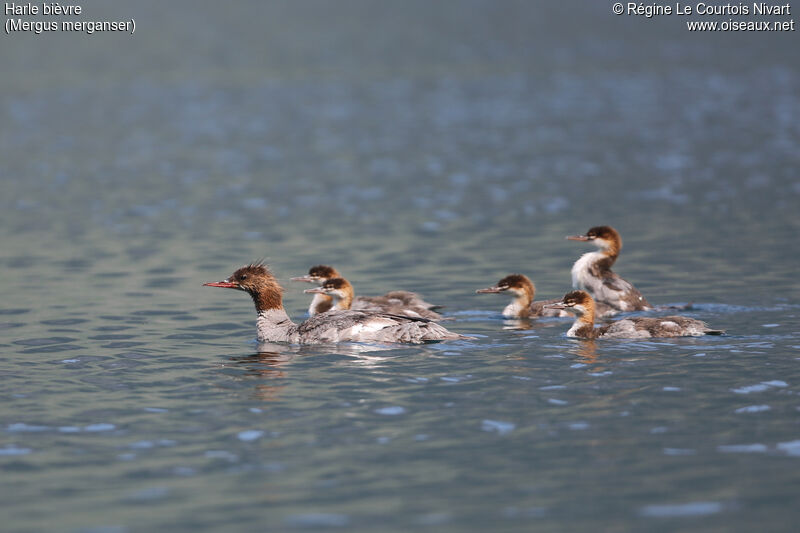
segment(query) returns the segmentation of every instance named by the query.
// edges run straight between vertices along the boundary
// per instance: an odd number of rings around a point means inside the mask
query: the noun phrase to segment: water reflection
[[[228,358],[229,363],[221,366],[242,369],[244,373],[237,373],[232,377],[237,381],[256,376],[260,381],[253,387],[255,397],[264,401],[273,402],[279,399],[280,392],[286,387],[289,375],[288,369],[291,363],[296,357],[327,356],[338,358],[342,356],[349,357],[348,362],[367,367],[378,367],[389,359],[389,352],[399,350],[397,345],[346,343],[334,345],[318,345],[304,346],[269,343],[258,343],[256,353],[243,356],[232,356]],[[375,355],[375,352],[386,352],[379,355]]]
[[[503,330],[527,330],[532,329],[533,325],[531,319],[508,319],[503,321]]]
[[[578,340],[568,349],[569,353],[577,356],[580,363],[591,365],[598,363],[597,348],[596,342],[593,338],[589,340]]]
[[[559,320],[540,320],[525,318],[520,319],[504,319],[502,329],[507,330],[536,330],[563,326],[563,321]]]
[[[151,500],[144,523],[151,529],[187,530],[197,523],[224,523],[237,530],[376,529],[378,508],[386,529],[532,530],[620,529],[669,529],[671,519],[693,528],[781,530],[800,519],[788,496],[796,485],[798,317],[797,116],[800,80],[795,57],[775,36],[736,37],[737,55],[716,35],[689,40],[673,19],[658,29],[622,16],[623,41],[602,3],[501,3],[413,2],[366,10],[367,3],[248,3],[248,11],[171,8],[187,17],[132,11],[155,36],[135,49],[118,38],[90,47],[80,38],[6,39],[0,57],[18,66],[42,60],[2,78],[0,152],[4,191],[0,203],[4,282],[0,327],[2,392],[0,462],[8,494],[3,515],[5,530],[136,530],[136,508]],[[455,330],[481,333],[480,340],[406,347],[242,345],[254,335],[252,308],[235,297],[227,304],[196,289],[196,281],[266,253],[286,273],[331,257],[348,264],[367,293],[405,281],[446,304]],[[569,319],[502,321],[499,310],[480,311],[467,288],[498,268],[533,269],[543,295],[562,295],[578,253],[562,238],[576,222],[618,224],[626,239],[621,275],[644,285],[657,303],[699,301],[689,312],[737,336],[683,340],[583,341],[566,338]],[[287,292],[288,309],[307,309],[305,298]],[[722,486],[742,504],[729,513]],[[96,84],[85,67],[106,66]],[[224,487],[229,505],[209,505]],[[208,31],[235,24],[259,31]]]
[[[254,396],[263,401],[271,402],[278,400],[280,391],[286,386],[287,371],[283,367],[293,359],[295,354],[291,353],[272,351],[262,351],[248,356],[236,356],[228,358],[233,364],[244,368],[245,375],[261,378],[261,380],[254,388]]]

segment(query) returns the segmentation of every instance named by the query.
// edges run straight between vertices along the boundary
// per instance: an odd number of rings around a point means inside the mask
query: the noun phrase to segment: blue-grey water
[[[796,490],[800,481],[800,245],[800,68],[797,32],[687,32],[681,18],[614,16],[607,2],[96,2],[86,0],[83,20],[137,20],[135,34],[0,34],[0,505],[3,531],[133,532],[148,531],[793,531],[799,519]],[[289,279],[322,262],[336,265],[364,295],[405,287],[445,306],[446,327],[477,339],[371,351],[365,346],[259,347],[255,342],[255,313],[246,294],[201,287],[260,257],[266,259],[285,286],[285,307],[301,320],[309,300]],[[589,343],[565,338],[569,319],[510,324],[499,317],[506,298],[473,292],[517,271],[536,281],[539,299],[559,296],[570,289],[570,266],[587,247],[563,238],[600,224],[615,225],[626,243],[616,268],[655,304],[694,303],[688,314],[728,331],[723,337]]]

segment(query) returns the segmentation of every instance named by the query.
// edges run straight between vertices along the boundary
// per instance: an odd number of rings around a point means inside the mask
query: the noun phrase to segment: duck
[[[267,266],[259,261],[239,268],[229,277],[221,281],[204,283],[204,286],[233,289],[248,293],[254,302],[257,314],[257,341],[300,344],[322,344],[344,342],[386,343],[421,343],[471,338],[450,331],[431,320],[375,311],[355,310],[331,311],[316,315],[299,324],[293,323],[283,307],[283,289]]]
[[[693,336],[718,335],[724,334],[723,330],[711,329],[705,322],[695,319],[682,316],[646,317],[630,317],[594,328],[595,308],[595,302],[588,292],[581,290],[575,290],[567,293],[559,303],[546,304],[548,308],[554,309],[569,310],[575,314],[576,319],[566,335],[570,337],[585,339],[623,338],[634,339]]]
[[[574,264],[571,271],[573,289],[586,291],[592,296],[598,305],[598,315],[603,317],[612,316],[620,312],[645,311],[652,310],[652,307],[638,289],[611,270],[622,248],[622,240],[619,233],[612,226],[596,226],[591,228],[583,235],[567,236],[567,240],[590,242],[600,250],[583,254]]]
[[[480,294],[509,292],[514,295],[513,299],[504,309],[502,313],[504,318],[513,319],[518,319],[544,317],[562,317],[573,316],[565,310],[545,308],[545,304],[561,302],[558,298],[544,301],[534,302],[535,292],[535,284],[524,274],[510,274],[499,281],[496,285],[477,290],[476,293]]]
[[[406,301],[399,298],[387,298],[376,302],[377,298],[362,300],[358,310],[379,311],[418,318],[424,318],[435,321],[442,320],[442,316],[428,309],[408,306]],[[304,293],[311,293],[317,295],[324,295],[332,300],[332,310],[347,310],[352,309],[354,298],[354,290],[349,281],[340,277],[328,279],[319,287],[304,290]]]
[[[349,307],[343,307],[345,299],[340,300],[339,310],[345,309],[382,311],[429,319],[438,321],[443,319],[442,315],[433,310],[443,306],[431,304],[422,299],[417,293],[403,290],[393,290],[381,296],[368,297],[351,295]],[[307,275],[291,278],[291,281],[314,283],[321,285],[331,279],[341,279],[347,281],[334,267],[327,265],[317,265],[310,268]],[[327,311],[334,308],[334,301],[332,296],[325,292],[307,290],[303,292],[314,293],[314,295],[308,309],[309,317]],[[347,282],[352,293],[352,286]]]

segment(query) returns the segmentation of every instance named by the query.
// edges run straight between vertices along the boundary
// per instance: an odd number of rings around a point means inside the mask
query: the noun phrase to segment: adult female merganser
[[[257,313],[257,337],[259,342],[283,342],[305,344],[333,343],[338,342],[415,343],[468,338],[449,331],[440,325],[426,319],[395,315],[388,313],[364,311],[335,311],[314,316],[299,324],[293,323],[283,308],[282,299],[282,287],[263,263],[254,263],[238,269],[228,278],[222,281],[205,283],[204,286],[228,288],[244,291],[250,294],[254,301]]]
[[[619,312],[626,312],[653,309],[641,293],[630,283],[619,276],[611,270],[611,266],[615,263],[622,247],[622,241],[618,232],[610,226],[597,226],[589,229],[585,235],[570,236],[566,239],[590,242],[599,248],[599,251],[584,253],[574,264],[571,271],[573,288],[588,291],[600,306],[599,312],[600,316],[611,316]]]
[[[417,306],[409,306],[401,299],[376,297],[362,300],[358,310],[383,312],[415,318],[425,318],[431,320],[441,320],[442,316],[428,309]],[[332,299],[332,310],[348,310],[353,308],[354,293],[352,285],[345,278],[332,278],[327,280],[319,287],[307,289],[303,293],[312,293],[316,295],[324,295]]]
[[[476,290],[477,294],[509,292],[515,296],[511,303],[505,307],[502,314],[506,318],[512,319],[519,318],[552,317],[563,317],[572,315],[564,310],[545,308],[545,304],[561,302],[558,298],[534,303],[535,287],[533,283],[527,276],[520,274],[512,274],[503,278],[494,286]]]
[[[703,321],[681,316],[651,317],[632,317],[594,328],[595,302],[587,292],[580,290],[576,290],[566,294],[560,303],[548,304],[547,307],[554,309],[569,309],[576,315],[576,319],[566,336],[586,339],[605,338],[640,338],[721,335],[724,331],[710,329]]]
[[[342,309],[381,311],[406,315],[414,317],[421,317],[433,320],[441,320],[443,316],[434,311],[438,306],[426,302],[417,293],[401,290],[391,291],[382,296],[368,297],[352,297],[352,285],[350,307],[337,307]],[[344,279],[335,268],[327,265],[318,265],[311,268],[306,276],[290,278],[294,281],[298,281],[322,284],[331,279]],[[334,307],[333,297],[326,292],[308,290],[304,292],[315,293],[308,310],[309,316],[313,316],[327,311]]]

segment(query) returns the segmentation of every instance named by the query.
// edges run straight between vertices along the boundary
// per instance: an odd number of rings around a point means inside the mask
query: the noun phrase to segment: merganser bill
[[[599,248],[599,251],[584,253],[574,264],[571,271],[573,288],[586,291],[594,298],[600,308],[598,309],[600,316],[611,316],[619,312],[627,312],[653,309],[641,293],[630,283],[616,274],[611,269],[618,257],[623,244],[618,232],[610,226],[597,226],[589,229],[585,235],[570,236],[566,239],[590,242]]]
[[[350,288],[351,294],[350,307],[343,307],[344,298],[340,302],[339,307],[335,307],[333,297],[326,292],[308,290],[303,292],[315,293],[308,310],[309,316],[325,312],[333,308],[341,309],[380,311],[430,319],[431,320],[441,320],[443,316],[434,311],[438,306],[426,302],[417,293],[401,290],[390,291],[382,296],[366,297],[360,296],[354,297],[351,284]],[[345,279],[335,268],[327,265],[318,265],[311,268],[306,276],[290,278],[294,281],[322,284],[331,279]]]
[[[510,319],[544,317],[566,317],[572,315],[565,310],[546,308],[544,304],[561,302],[559,298],[534,303],[535,287],[533,283],[527,276],[520,274],[511,274],[500,280],[496,285],[482,289],[476,290],[477,294],[510,292],[515,297],[503,310],[503,316]]]
[[[449,331],[438,324],[426,319],[395,315],[388,313],[352,310],[348,311],[334,311],[316,315],[299,324],[293,323],[283,308],[282,297],[283,289],[265,265],[261,263],[254,263],[238,269],[228,278],[222,281],[205,283],[204,286],[228,288],[247,292],[253,299],[257,313],[257,337],[259,342],[283,342],[299,344],[316,344],[341,342],[416,343],[469,338]]]
[[[707,324],[699,320],[681,316],[649,317],[635,317],[627,318],[594,328],[595,302],[587,292],[580,290],[576,290],[566,294],[560,303],[548,304],[547,307],[554,309],[568,309],[575,314],[576,320],[566,334],[567,336],[585,339],[608,338],[640,338],[721,335],[725,331],[710,329]]]

